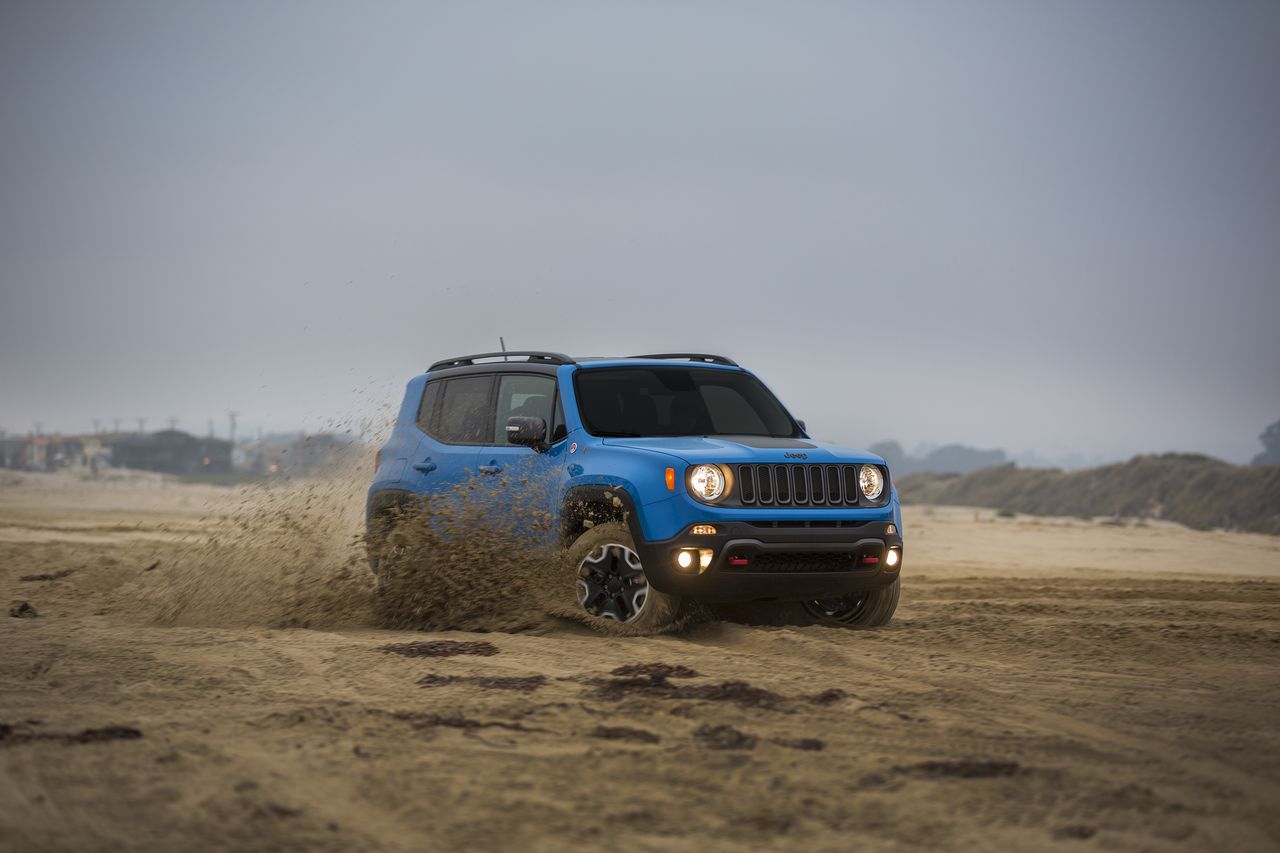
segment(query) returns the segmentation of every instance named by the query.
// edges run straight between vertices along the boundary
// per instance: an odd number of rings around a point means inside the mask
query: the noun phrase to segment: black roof
[[[507,351],[481,353],[456,357],[435,362],[428,368],[428,372],[432,372],[454,368],[477,366],[477,361],[501,359],[503,363],[509,363],[514,359],[516,364],[557,366],[578,363],[576,359],[562,353],[547,351]],[[654,360],[684,360],[733,366],[737,366],[736,362],[724,356],[704,353],[660,353],[622,357],[627,358]]]
[[[436,362],[431,365],[428,370],[433,371],[455,367],[473,366],[477,360],[486,359],[501,359],[508,362],[511,358],[517,358],[526,363],[539,363],[557,365],[571,364],[575,363],[574,359],[561,353],[542,351],[509,351],[481,353],[457,357]]]

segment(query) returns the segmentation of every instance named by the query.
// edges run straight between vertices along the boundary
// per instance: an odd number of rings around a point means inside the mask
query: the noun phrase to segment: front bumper
[[[889,585],[900,575],[903,542],[899,530],[889,534],[890,521],[837,521],[798,520],[782,522],[714,522],[715,535],[693,535],[691,524],[670,540],[636,543],[648,582],[662,592],[710,602],[722,602],[761,599],[803,600],[848,594]],[[710,549],[715,553],[709,566],[702,573],[678,571],[675,555],[683,548]],[[898,565],[889,568],[886,557],[890,549],[898,550]]]

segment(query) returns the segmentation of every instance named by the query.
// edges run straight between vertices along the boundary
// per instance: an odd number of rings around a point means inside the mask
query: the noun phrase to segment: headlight
[[[706,501],[716,501],[724,495],[726,488],[726,475],[719,465],[705,464],[691,467],[688,477],[689,488],[696,497]]]
[[[880,497],[884,488],[884,478],[879,468],[873,465],[861,465],[858,478],[860,490],[866,499],[874,501]]]

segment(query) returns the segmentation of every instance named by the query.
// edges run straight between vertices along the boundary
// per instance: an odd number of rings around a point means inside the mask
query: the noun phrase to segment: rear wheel
[[[900,595],[900,576],[889,585],[876,589],[839,596],[802,602],[802,607],[809,616],[823,624],[850,627],[876,627],[888,624],[896,610]]]
[[[375,583],[375,605],[384,626],[393,627],[409,624],[424,608],[426,602],[421,589],[422,572],[426,559],[423,537],[411,516],[393,522],[380,542],[371,549],[370,561]]]
[[[619,623],[645,630],[656,630],[670,625],[677,617],[680,607],[680,598],[660,592],[649,585],[631,534],[626,525],[618,521],[594,526],[580,536],[568,550],[566,560],[574,572],[577,602],[589,620]]]

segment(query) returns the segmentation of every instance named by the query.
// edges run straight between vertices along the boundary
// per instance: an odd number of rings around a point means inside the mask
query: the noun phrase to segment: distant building
[[[106,433],[82,435],[36,435],[0,437],[0,468],[34,471],[52,471],[66,469],[87,469],[94,472],[108,466],[175,474],[208,473],[229,473],[231,469],[231,446],[229,442],[211,438],[199,438],[179,430],[166,430],[150,434],[132,433]]]
[[[27,459],[28,447],[28,439],[23,436],[5,436],[0,438],[0,469],[16,469],[21,470],[29,467]]]
[[[54,434],[47,435],[7,436],[0,439],[0,468],[37,471],[77,467],[87,464],[82,436]]]
[[[155,433],[112,436],[109,443],[111,464],[116,467],[175,474],[214,473],[231,473],[231,442],[213,438],[200,438],[179,430],[164,430]]]

